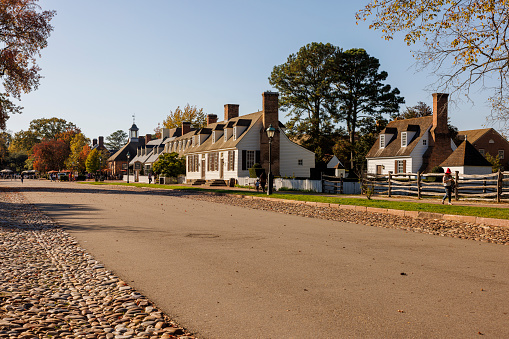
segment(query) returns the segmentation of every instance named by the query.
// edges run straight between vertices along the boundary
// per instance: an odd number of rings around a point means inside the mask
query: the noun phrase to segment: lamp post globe
[[[268,184],[267,195],[271,195],[273,191],[273,177],[271,169],[272,159],[271,149],[272,145],[272,141],[275,134],[276,129],[270,124],[268,128],[266,130],[267,135],[269,139],[269,165]]]

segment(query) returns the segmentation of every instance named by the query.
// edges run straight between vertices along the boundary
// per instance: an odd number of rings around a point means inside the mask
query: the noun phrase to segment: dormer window
[[[226,142],[228,138],[228,133],[225,133],[224,136],[224,141]]]
[[[402,132],[401,137],[401,147],[406,147],[407,145],[407,132]]]
[[[381,134],[380,137],[380,148],[385,148],[385,135]]]
[[[233,129],[233,137],[235,141],[237,138],[237,127],[236,125]]]

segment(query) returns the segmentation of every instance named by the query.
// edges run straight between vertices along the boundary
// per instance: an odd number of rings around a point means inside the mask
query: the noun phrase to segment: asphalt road
[[[79,243],[116,274],[152,300],[169,315],[201,338],[478,338],[481,334],[494,338],[509,338],[509,247],[505,246],[354,224],[300,217],[149,193],[149,189],[130,192],[79,184],[26,180],[22,186],[20,182],[0,181],[1,186],[16,186],[35,204],[76,237]]]

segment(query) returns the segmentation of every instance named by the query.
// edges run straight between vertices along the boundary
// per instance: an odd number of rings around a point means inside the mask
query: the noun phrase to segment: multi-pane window
[[[246,151],[246,167],[248,168],[252,168],[254,166],[255,162],[255,151]]]
[[[208,171],[218,171],[219,169],[219,153],[217,152],[212,152],[214,153],[209,153],[208,158]]]
[[[199,170],[199,155],[190,155],[186,158],[188,159],[188,172],[198,172]]]
[[[406,147],[407,145],[407,132],[402,132],[401,137],[401,147]]]
[[[427,140],[425,139],[422,140],[424,146],[428,145],[427,144]]]
[[[485,156],[485,150],[483,149],[479,149],[479,153],[484,156]]]
[[[380,137],[380,148],[384,148],[385,146],[385,135],[381,134]]]
[[[405,164],[406,166],[406,161],[404,160],[397,160],[396,163],[396,173],[405,173],[406,171]]]
[[[235,151],[228,151],[228,161],[227,170],[230,171],[234,171],[235,169]]]
[[[504,150],[498,150],[498,155],[499,159],[504,159]]]
[[[298,164],[299,166],[303,166],[303,159],[298,159]]]

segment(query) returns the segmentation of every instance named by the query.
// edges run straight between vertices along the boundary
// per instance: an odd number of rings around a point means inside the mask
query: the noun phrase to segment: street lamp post
[[[127,174],[127,183],[129,183],[129,166],[130,154],[128,150],[127,155],[127,172],[126,170]]]
[[[268,184],[267,195],[271,195],[273,190],[273,177],[271,169],[272,160],[272,156],[271,152],[272,142],[275,132],[275,128],[270,124],[266,131],[267,135],[269,139],[269,165]]]

